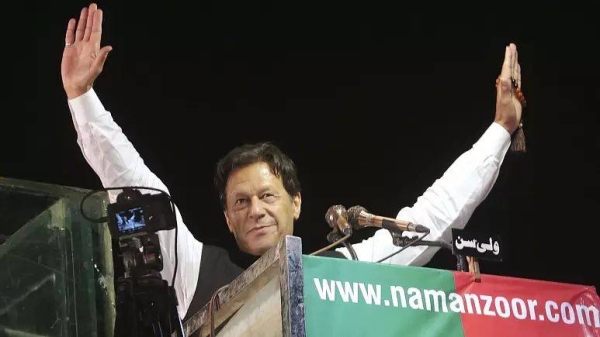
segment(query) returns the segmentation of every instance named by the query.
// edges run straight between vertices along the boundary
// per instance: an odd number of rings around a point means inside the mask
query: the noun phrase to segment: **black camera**
[[[176,216],[169,196],[164,192],[156,194],[142,194],[139,190],[131,188],[125,188],[117,197],[117,202],[107,206],[109,227],[112,237],[120,239],[146,235],[154,233],[161,230],[167,230],[174,229],[176,225]]]
[[[169,195],[163,192],[152,194],[142,194],[138,188],[125,187],[117,197],[116,202],[107,206],[109,230],[113,239],[113,255],[115,278],[116,306],[115,337],[168,336],[176,330],[181,337],[183,333],[176,322],[180,321],[176,310],[177,300],[174,290],[161,276],[163,264],[160,241],[156,231],[176,229],[176,218],[175,209]]]
[[[80,205],[81,215],[88,220],[97,223],[107,223],[112,239],[112,252],[113,258],[116,314],[113,335],[114,337],[171,336],[175,331],[178,337],[184,337],[185,335],[177,309],[178,302],[173,285],[177,271],[177,250],[174,251],[175,263],[171,284],[162,278],[163,261],[160,242],[157,231],[175,229],[173,247],[177,247],[177,228],[175,207],[170,196],[162,190],[150,187],[125,186],[127,187],[110,187],[92,191],[82,198]],[[107,216],[95,219],[86,215],[83,206],[87,197],[100,191],[118,190],[123,191],[117,195],[116,202],[107,206]],[[139,189],[159,192],[144,194]]]
[[[130,188],[125,188],[117,197],[117,201],[107,207],[109,228],[119,257],[115,265],[116,276],[125,278],[159,273],[163,268],[162,256],[157,231],[174,229],[176,225],[176,216],[169,196],[163,192],[156,194],[142,194],[138,189]]]

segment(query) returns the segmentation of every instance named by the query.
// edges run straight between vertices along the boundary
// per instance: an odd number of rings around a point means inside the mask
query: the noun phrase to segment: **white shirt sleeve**
[[[426,240],[443,240],[450,243],[452,228],[463,229],[476,208],[488,195],[498,176],[500,167],[510,144],[510,135],[500,124],[492,123],[479,140],[474,144],[472,148],[461,155],[433,185],[428,188],[412,207],[406,207],[400,210],[395,218],[426,226],[431,230]],[[380,229],[371,237],[353,245],[359,260],[375,262],[402,248],[393,245],[391,233],[385,229]],[[390,264],[421,266],[429,262],[440,247],[417,246],[405,248],[407,249],[382,262]],[[338,248],[336,250],[351,258],[347,248]],[[403,233],[416,235],[416,233]]]
[[[170,193],[162,181],[147,167],[137,151],[113,119],[110,113],[106,110],[93,89],[83,95],[68,101],[69,106],[77,135],[77,142],[87,162],[98,176],[105,188],[129,186],[150,187]],[[176,207],[177,229],[178,268],[174,287],[179,303],[178,310],[180,317],[184,317],[195,293],[199,272],[202,249],[203,245],[191,233],[184,223],[178,209]],[[158,232],[163,260],[162,277],[171,285],[175,264],[175,230],[163,231]],[[120,190],[109,191],[110,202],[114,202]],[[142,190],[143,193],[157,193],[150,190],[146,191]]]

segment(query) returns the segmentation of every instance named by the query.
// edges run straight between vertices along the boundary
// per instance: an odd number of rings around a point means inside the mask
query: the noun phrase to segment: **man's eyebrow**
[[[257,190],[257,194],[261,194],[265,192],[273,190],[273,185],[271,184],[267,184],[261,187]],[[249,193],[245,190],[241,189],[243,190],[238,190],[232,191],[231,195],[236,197],[241,196],[248,196]]]

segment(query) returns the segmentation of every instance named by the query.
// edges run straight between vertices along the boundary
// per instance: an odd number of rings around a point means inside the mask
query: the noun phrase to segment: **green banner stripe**
[[[308,337],[323,336],[374,336],[383,337],[387,336],[464,337],[460,313],[452,309],[452,299],[455,294],[454,276],[451,271],[418,267],[397,266],[323,257],[305,255],[303,259],[306,329]]]

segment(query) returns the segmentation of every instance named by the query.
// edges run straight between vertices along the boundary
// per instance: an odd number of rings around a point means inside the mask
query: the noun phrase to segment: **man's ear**
[[[234,231],[232,225],[231,226],[229,218],[226,211],[226,210],[223,211],[224,214],[225,220],[226,218],[226,222],[230,232],[233,233],[234,233]]]
[[[301,197],[301,193],[298,193],[297,195],[293,197],[294,216],[294,220],[298,220],[299,216],[300,218],[301,210],[301,204],[302,202]]]

